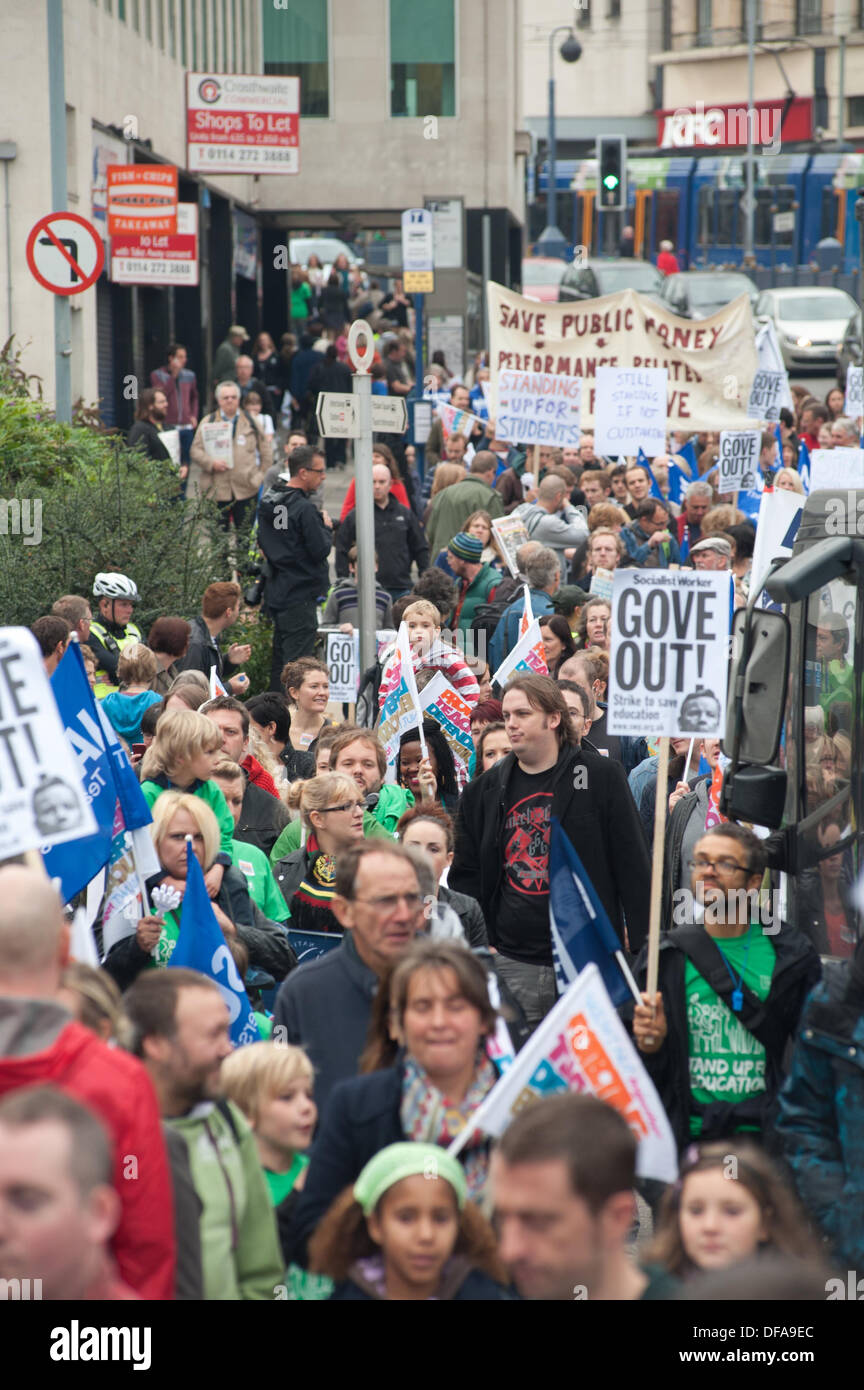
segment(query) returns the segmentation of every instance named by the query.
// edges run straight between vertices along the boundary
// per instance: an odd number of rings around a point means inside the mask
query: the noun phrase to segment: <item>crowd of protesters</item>
[[[207,418],[178,344],[154,380],[135,438],[155,450],[162,422],[189,432],[189,470],[258,548],[274,642],[268,680],[249,681],[250,643],[229,638],[240,617],[261,623],[233,578],[209,584],[198,613],[136,625],[137,582],[119,571],[98,573],[90,595],[63,595],[33,626],[49,676],[77,643],[95,695],[128,752],[153,815],[148,910],[121,935],[96,913],[100,968],[69,961],[69,923],[49,882],[29,865],[0,869],[0,1276],[41,1278],[46,1299],[615,1300],[733,1297],[732,1287],[796,1279],[804,1297],[822,1298],[834,1272],[863,1260],[864,965],[836,872],[811,885],[806,923],[764,931],[749,907],[764,881],[768,850],[751,828],[709,816],[718,740],[674,741],[668,789],[658,797],[654,740],[613,735],[606,726],[611,614],[608,580],[620,566],[725,570],[737,606],[747,600],[755,531],[751,518],[713,486],[716,436],[670,437],[667,454],[649,463],[597,457],[590,434],[571,449],[523,448],[498,438],[486,404],[483,360],[463,383],[435,362],[433,396],[470,413],[469,433],[448,433],[441,413],[425,493],[402,438],[376,438],[373,465],[378,627],[404,630],[419,691],[441,672],[471,709],[472,756],[465,771],[440,725],[428,717],[388,750],[378,728],[393,683],[392,640],[361,679],[352,719],[332,701],[319,627],[356,628],[358,556],[353,495],[337,522],[315,502],[329,465],[341,463],[311,436],[310,400],[337,382],[349,314],[376,315],[376,382],[397,395],[413,386],[406,342],[411,302],[336,262],[328,276],[312,262],[292,275],[292,343],[259,336],[244,361],[245,332],[234,324],[214,363],[215,417],[233,421],[234,468],[215,471],[197,432]],[[620,1014],[656,1087],[680,1152],[680,1178],[668,1187],[636,1177],[637,1140],[616,1110],[594,1097],[565,1094],[529,1105],[494,1143],[471,1120],[500,1075],[494,1034],[502,1019],[518,1051],[558,1000],[550,917],[550,829],[554,819],[579,854],[641,992]],[[187,843],[198,862],[215,917],[252,1005],[261,1040],[233,1050],[225,997],[211,978],[171,964],[187,889]],[[848,632],[826,619],[818,631],[826,697],[809,714],[806,757],[816,806],[849,783],[851,750]],[[817,447],[830,414],[841,444],[845,425],[832,391],[825,406],[804,398],[761,443],[762,487],[798,487],[799,445]],[[650,857],[656,806],[667,807],[664,925],[656,995],[646,993]],[[494,675],[518,640],[528,595],[550,674]],[[52,1194],[50,1221],[9,1195],[26,1184]],[[519,516],[526,533],[510,562],[493,523]],[[689,894],[689,917],[670,920],[672,890]],[[153,889],[171,890],[174,907],[149,908]],[[674,471],[687,459],[688,482],[675,502]],[[138,1182],[124,1181],[127,1155],[137,1155]]]

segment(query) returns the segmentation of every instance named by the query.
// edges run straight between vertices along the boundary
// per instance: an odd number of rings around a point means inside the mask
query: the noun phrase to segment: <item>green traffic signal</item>
[[[611,191],[618,187],[620,181],[617,175],[610,173],[605,176],[603,180],[604,186]]]

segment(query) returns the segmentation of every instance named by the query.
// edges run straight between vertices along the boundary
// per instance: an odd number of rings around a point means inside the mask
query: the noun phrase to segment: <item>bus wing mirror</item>
[[[787,603],[799,601],[848,572],[853,559],[853,539],[847,535],[822,540],[791,558],[772,573],[765,583],[765,589],[774,602]]]
[[[725,793],[721,805],[724,814],[733,821],[760,825],[770,829],[778,829],[782,824],[786,797],[787,777],[785,770],[773,767],[744,765],[739,767],[729,788],[724,788]]]
[[[784,614],[765,610],[738,610],[734,616],[732,635],[733,639],[725,738],[723,742],[724,753],[744,763],[770,764],[776,757],[786,702],[789,656],[789,624]],[[746,658],[746,667],[742,667],[748,619],[750,624],[749,653]]]

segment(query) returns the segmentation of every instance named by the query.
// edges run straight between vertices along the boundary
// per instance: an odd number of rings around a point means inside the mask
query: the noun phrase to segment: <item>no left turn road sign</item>
[[[104,265],[104,246],[101,235],[91,223],[77,214],[69,212],[55,212],[42,217],[32,229],[27,239],[26,254],[28,266],[37,282],[52,293],[65,296],[83,292],[96,282]]]

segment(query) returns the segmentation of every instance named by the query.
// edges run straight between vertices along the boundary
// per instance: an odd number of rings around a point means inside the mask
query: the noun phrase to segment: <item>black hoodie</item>
[[[258,539],[260,547],[270,565],[265,597],[268,608],[278,611],[301,599],[313,601],[326,593],[329,586],[328,558],[332,544],[332,535],[316,505],[301,488],[292,487],[277,479],[276,485],[264,493],[260,503],[258,515]]]

